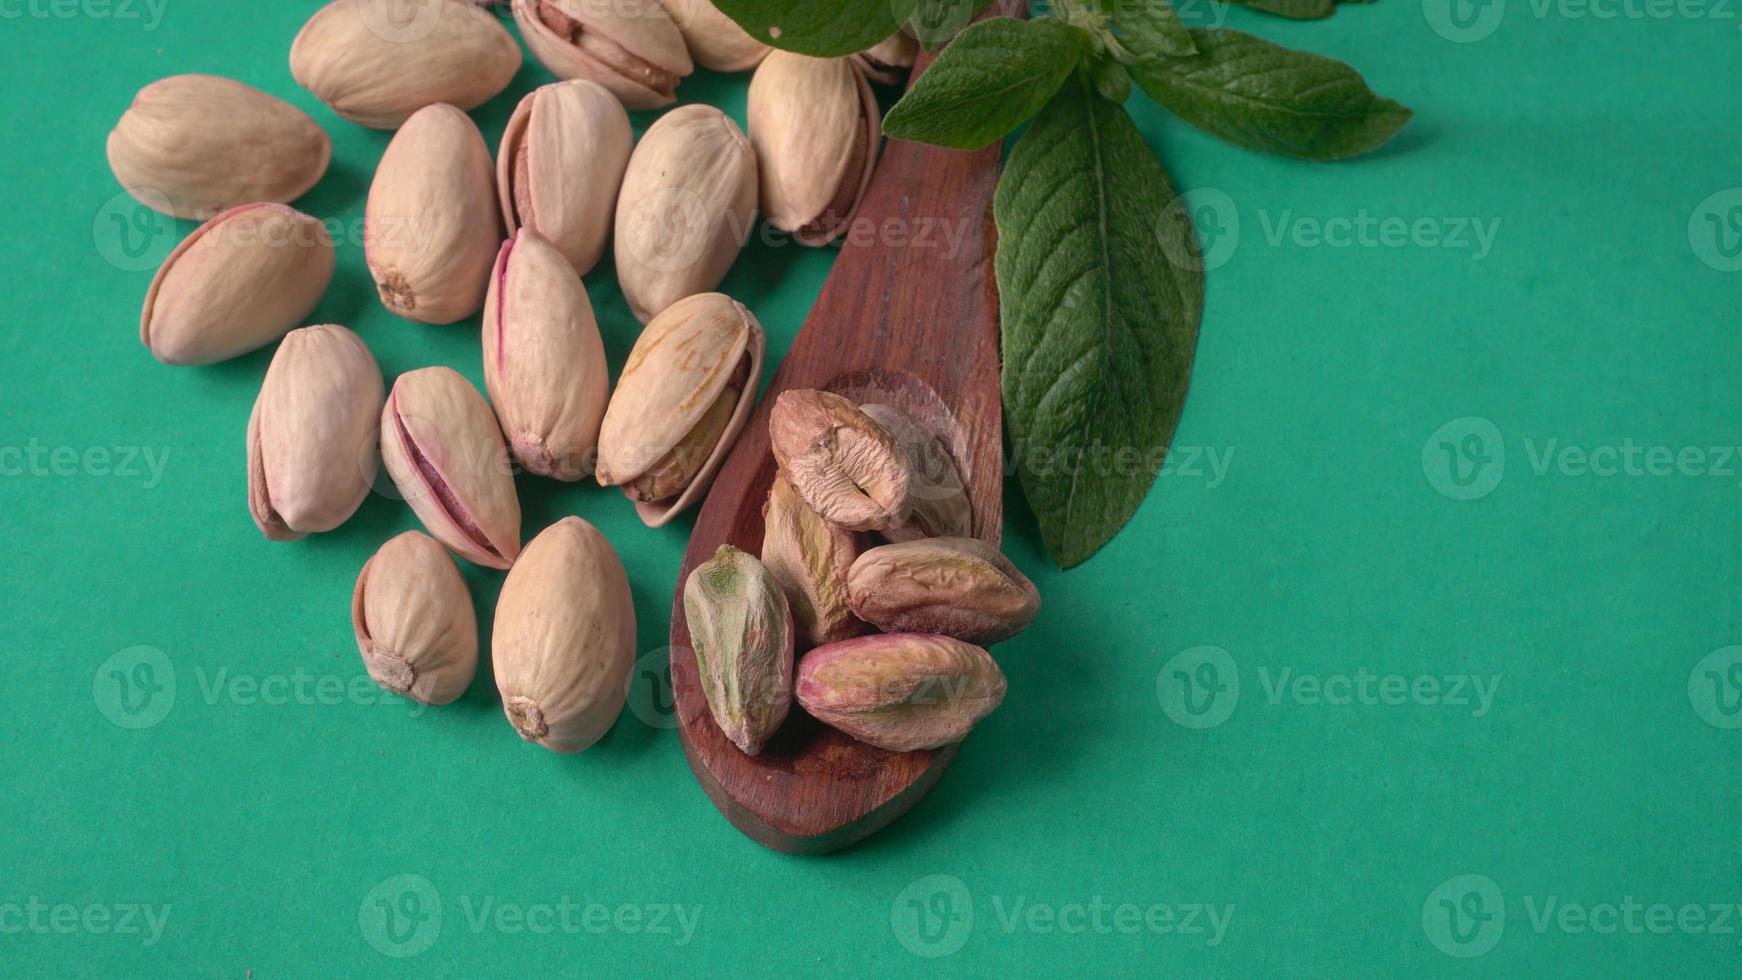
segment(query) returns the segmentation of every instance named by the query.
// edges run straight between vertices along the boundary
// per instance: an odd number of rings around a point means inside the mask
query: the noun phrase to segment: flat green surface
[[[9,976],[633,975],[906,974],[937,968],[988,975],[1734,975],[1740,962],[1742,720],[1736,544],[1739,317],[1742,93],[1735,7],[1492,2],[1475,21],[1449,21],[1444,0],[1389,0],[1302,25],[1233,10],[1229,24],[1349,61],[1418,116],[1393,147],[1358,163],[1316,166],[1244,154],[1187,129],[1135,98],[1140,126],[1218,228],[1195,382],[1170,473],[1112,546],[1068,576],[1049,568],[1020,497],[1010,494],[1008,549],[1046,596],[1041,620],[998,652],[1011,690],[927,800],[879,838],[826,860],[778,856],[738,835],[702,796],[644,676],[611,736],[581,757],[560,757],[519,742],[501,717],[487,668],[458,705],[420,712],[375,698],[353,649],[346,608],[355,573],[376,545],[417,523],[405,505],[378,495],[341,531],[288,546],[264,542],[245,510],[244,427],[269,352],[203,370],[160,366],[138,343],[137,314],[154,262],[191,224],[138,219],[104,163],[103,139],[138,87],[169,73],[212,71],[250,82],[313,112],[337,144],[332,173],[300,206],[343,226],[338,280],[314,318],[357,328],[391,376],[437,362],[480,380],[476,326],[410,326],[380,309],[361,263],[362,198],[387,136],[342,122],[291,82],[284,56],[312,2],[20,3],[0,3],[5,306],[0,332],[0,519],[10,565],[0,597],[0,972]],[[648,663],[658,663],[687,522],[648,532],[617,493],[521,480],[529,532],[571,512],[600,524],[629,566]],[[785,350],[829,269],[830,253],[756,246],[727,280]],[[606,267],[589,281],[616,371],[636,332]],[[742,117],[745,79],[697,76],[681,90]],[[510,92],[475,113],[493,144],[519,92],[549,76],[529,65]],[[1343,228],[1364,217],[1411,230],[1349,243]],[[467,568],[487,618],[501,577]]]

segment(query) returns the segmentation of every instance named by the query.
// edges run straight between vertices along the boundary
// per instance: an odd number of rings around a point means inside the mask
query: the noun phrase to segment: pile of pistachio
[[[765,504],[761,560],[727,544],[693,571],[685,584],[684,602],[702,687],[712,716],[725,735],[745,753],[756,756],[784,721],[794,698],[808,714],[863,742],[892,752],[937,748],[960,740],[1002,701],[1006,679],[983,647],[1019,634],[1039,612],[1040,598],[1033,584],[993,546],[972,536],[972,508],[960,470],[940,436],[906,413],[883,403],[857,405],[836,393],[806,389],[781,392],[769,419],[771,447],[778,469]],[[795,647],[809,648],[793,674]]]
[[[521,46],[477,0],[333,0],[310,17],[289,51],[293,77],[343,119],[394,132],[368,190],[363,229],[365,260],[385,308],[410,321],[449,325],[483,312],[480,350],[487,397],[450,367],[428,366],[400,375],[389,389],[365,339],[340,324],[301,326],[323,299],[335,271],[335,248],[326,222],[288,207],[327,173],[331,140],[312,118],[278,97],[210,74],[172,76],[142,88],[108,138],[108,159],[118,180],[138,201],[168,215],[204,221],[166,258],[147,291],[140,338],[158,360],[171,365],[210,365],[278,342],[247,425],[248,509],[266,539],[285,542],[340,527],[361,505],[384,467],[425,528],[389,540],[362,568],[352,598],[353,629],[367,671],[386,689],[433,705],[454,701],[474,680],[478,649],[476,613],[453,555],[507,573],[493,622],[493,668],[507,718],[524,738],[566,753],[591,746],[620,714],[634,658],[635,620],[626,575],[616,552],[591,523],[566,517],[523,544],[515,472],[620,487],[647,525],[658,526],[700,499],[751,410],[763,369],[764,330],[745,306],[715,291],[749,237],[757,211],[803,244],[824,245],[844,233],[872,176],[882,136],[869,78],[894,83],[913,62],[915,43],[902,35],[851,59],[815,59],[769,50],[703,0],[652,0],[610,5],[583,0],[513,0],[512,16],[532,53],[558,78],[521,99],[494,157],[467,111],[502,93],[522,66]],[[748,98],[749,136],[716,108],[688,104],[664,114],[635,142],[626,109],[664,108],[696,64],[718,71],[755,71]],[[643,330],[613,391],[585,276],[612,242],[618,283]]]

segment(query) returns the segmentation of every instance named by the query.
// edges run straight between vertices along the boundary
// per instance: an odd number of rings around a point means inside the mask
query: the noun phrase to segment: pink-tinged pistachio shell
[[[985,646],[1010,638],[1025,629],[1040,611],[1040,597],[1035,585],[992,545],[974,538],[926,538],[872,548],[858,557],[848,574],[850,603],[856,616],[888,632],[913,632],[943,634]]]
[[[440,102],[471,110],[503,91],[523,63],[519,46],[493,15],[469,3],[450,0],[333,0],[314,14],[297,35],[290,52],[290,69],[295,80],[346,120],[377,129],[394,129],[420,108]]]
[[[621,289],[635,317],[645,323],[682,298],[715,289],[731,268],[754,226],[757,197],[757,160],[750,142],[732,120],[712,106],[693,104],[670,111],[651,126],[633,152],[618,198],[614,243],[615,262]]]
[[[890,433],[846,399],[830,392],[811,389],[792,389],[779,394],[769,418],[771,448],[780,469],[801,498],[824,519],[851,530],[885,530],[905,525],[912,512],[912,470],[905,452]]]
[[[333,242],[321,221],[282,204],[249,204],[226,211],[190,233],[162,263],[148,291],[141,313],[141,340],[159,361],[174,365],[209,364],[235,357],[271,343],[301,322],[317,307],[332,278],[335,260]]]
[[[430,534],[466,560],[485,567],[508,569],[519,555],[521,514],[506,447],[496,420],[483,396],[463,377],[449,368],[437,366],[417,370],[398,377],[381,413],[381,455],[391,478]]]
[[[699,678],[713,719],[728,739],[749,755],[757,755],[787,716],[791,700],[794,644],[793,619],[780,586],[756,558],[729,545],[722,545],[713,557],[697,566],[686,580],[683,597],[685,613],[694,645]]]
[[[491,654],[495,678],[508,721],[522,738],[560,753],[579,752],[591,746],[609,730],[624,706],[635,655],[636,625],[632,598],[624,567],[613,548],[593,525],[577,517],[566,517],[535,537],[506,577],[495,612]]]
[[[587,78],[607,87],[629,110],[657,109],[674,103],[678,83],[693,72],[694,65],[676,24],[659,0],[514,0],[512,10],[529,50],[549,70],[560,79]]]
[[[365,258],[385,307],[400,316],[423,323],[451,323],[479,312],[501,238],[492,162],[480,131],[466,114],[453,106],[439,103],[417,111],[396,134],[383,154],[368,196],[364,226]]]
[[[863,199],[880,152],[881,118],[876,98],[857,63],[848,58],[822,59],[776,50],[758,68],[750,85],[747,104],[748,129],[760,166],[761,206],[770,223],[806,245],[824,245],[843,234]]]
[[[117,180],[141,203],[176,217],[204,220],[230,208],[254,202],[289,203],[311,189],[325,173],[331,158],[331,141],[310,116],[290,104],[244,84],[218,76],[194,74],[167,77],[140,90],[107,139],[107,156]]]
[[[621,104],[602,85],[580,79],[538,87],[519,103],[504,132],[497,163],[497,187],[504,220],[511,236],[519,227],[530,227],[558,248],[580,275],[595,267],[611,234],[617,199],[633,146],[631,124]]]
[[[529,472],[573,482],[592,472],[598,435],[610,387],[601,336],[585,286],[561,253],[533,231],[522,229],[501,248],[485,305],[483,333],[484,376],[489,397],[515,458]]]
[[[649,527],[658,527],[701,498],[748,418],[761,373],[766,340],[761,325],[746,307],[719,293],[703,293],[677,302],[647,325],[630,354],[602,421],[596,476],[602,486],[629,485],[668,460],[673,452],[704,460],[688,483],[675,496],[655,501],[636,501],[637,513]],[[737,401],[722,434],[709,446],[689,438],[728,389],[738,389]]]
[[[861,549],[860,535],[826,521],[799,497],[785,476],[777,472],[763,509],[764,531],[761,559],[786,595],[802,636],[812,645],[822,645],[850,638],[864,631],[864,625],[851,611],[848,589],[848,574]]]
[[[742,72],[754,69],[773,49],[757,40],[708,0],[663,0],[681,32],[694,62],[701,67],[718,72]]]
[[[986,650],[949,637],[914,633],[868,635],[811,650],[799,663],[794,695],[804,709],[818,719],[865,743],[896,752],[930,749],[960,741],[981,720],[1000,704],[1006,691],[1006,680]]]
[[[407,531],[389,540],[363,567],[352,594],[352,622],[358,648],[368,674],[384,689],[426,704],[449,704],[465,692],[475,675],[478,656],[477,622],[470,594],[454,560],[440,544],[421,532]]]
[[[320,325],[293,330],[284,337],[269,366],[248,423],[247,441],[249,509],[255,523],[270,541],[287,541],[338,527],[356,511],[368,494],[377,471],[376,427],[382,404],[383,379],[375,359],[358,335],[339,325]]]
[[[904,450],[910,463],[913,506],[911,516],[905,524],[882,531],[883,535],[892,542],[910,541],[925,537],[968,537],[972,535],[972,510],[960,469],[940,437],[901,410],[883,404],[864,404],[859,409],[890,433]]]
[[[869,79],[885,85],[896,85],[906,80],[916,61],[918,50],[918,42],[904,31],[898,31],[882,42],[853,56]]]

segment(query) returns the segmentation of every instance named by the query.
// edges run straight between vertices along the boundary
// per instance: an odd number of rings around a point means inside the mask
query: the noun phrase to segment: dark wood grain
[[[827,388],[859,402],[881,401],[902,408],[943,436],[963,471],[973,509],[975,536],[997,544],[1002,524],[1001,415],[991,202],[999,172],[999,147],[968,153],[890,140],[854,225],[816,304],[700,510],[680,574],[671,621],[671,672],[680,735],[692,770],[710,799],[743,833],[772,848],[791,853],[823,853],[859,841],[905,813],[936,782],[958,748],[897,754],[861,744],[813,719],[794,704],[788,719],[758,757],[745,756],[715,726],[699,686],[681,592],[690,571],[726,541],[758,555],[763,537],[762,508],[775,472],[766,426],[776,395],[793,388]],[[915,78],[931,60],[922,54]]]

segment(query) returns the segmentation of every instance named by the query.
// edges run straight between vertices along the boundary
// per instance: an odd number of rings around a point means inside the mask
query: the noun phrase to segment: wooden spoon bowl
[[[860,403],[880,402],[900,408],[944,438],[964,476],[976,536],[997,545],[1002,522],[1002,448],[993,224],[989,209],[999,172],[999,147],[966,153],[891,140],[816,305],[717,477],[699,514],[679,575],[671,622],[671,676],[680,736],[691,768],[712,801],[741,831],[774,850],[820,854],[859,841],[899,817],[924,795],[954,756],[958,746],[903,754],[862,744],[808,716],[795,702],[783,726],[756,757],[745,755],[715,726],[702,693],[681,596],[689,573],[725,542],[759,555],[763,536],[762,509],[776,470],[766,425],[775,396],[788,389],[825,388]],[[922,54],[915,78],[932,60]]]

